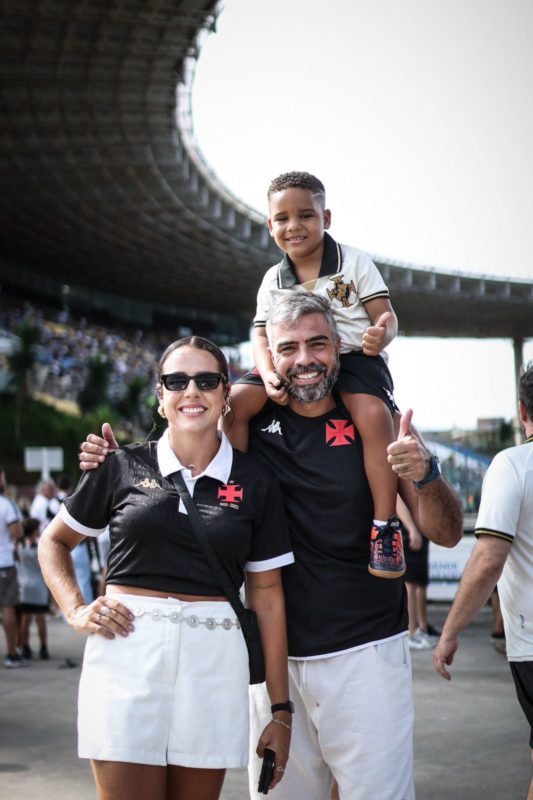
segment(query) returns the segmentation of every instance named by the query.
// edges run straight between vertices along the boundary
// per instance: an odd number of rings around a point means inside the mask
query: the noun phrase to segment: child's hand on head
[[[269,398],[281,405],[285,405],[289,403],[289,398],[286,389],[280,381],[278,375],[273,371],[272,371],[265,374],[263,377],[265,389]]]

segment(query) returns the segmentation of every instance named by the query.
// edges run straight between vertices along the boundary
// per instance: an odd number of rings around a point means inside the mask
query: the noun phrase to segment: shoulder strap
[[[209,541],[204,522],[190,494],[180,470],[169,476],[174,484],[188,513],[194,533],[221,588],[228,599],[237,617],[246,636],[249,628],[249,624],[246,610],[241,601],[238,593],[226,573]]]

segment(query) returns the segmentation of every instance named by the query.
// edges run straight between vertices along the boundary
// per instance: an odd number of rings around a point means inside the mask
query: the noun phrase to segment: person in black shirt
[[[169,423],[160,441],[127,446],[113,452],[99,471],[85,473],[41,538],[39,552],[43,575],[69,623],[80,633],[89,633],[80,685],[78,727],[80,757],[91,758],[100,800],[128,800],[132,797],[149,797],[153,800],[217,800],[227,767],[244,767],[248,760],[248,654],[238,621],[211,571],[170,476],[180,470],[205,524],[210,541],[236,590],[246,574],[248,605],[256,611],[264,650],[268,690],[273,707],[288,704],[286,628],[280,568],[293,561],[283,501],[278,484],[271,471],[251,457],[234,450],[217,427],[229,394],[228,369],[224,354],[210,342],[197,336],[174,342],[161,357],[157,389],[160,413]],[[76,582],[70,551],[86,537],[100,534],[109,526],[111,544],[106,577],[106,595],[87,605]],[[288,756],[291,725],[275,710],[260,737],[259,756],[267,746],[276,752],[272,788],[282,779]]]
[[[277,791],[279,800],[290,800],[297,796],[312,800],[328,797],[333,776],[337,781],[341,800],[393,800],[414,798],[412,766],[412,736],[413,714],[409,649],[407,645],[407,610],[404,582],[376,580],[367,570],[366,536],[373,512],[371,491],[365,476],[361,438],[340,398],[332,391],[338,371],[338,337],[328,304],[310,293],[287,297],[273,307],[266,325],[275,368],[291,399],[286,407],[269,401],[251,422],[249,452],[276,469],[287,508],[296,562],[282,570],[287,612],[290,689],[295,708],[291,757],[284,782]],[[462,534],[460,505],[456,497],[438,474],[428,475],[429,454],[410,430],[410,416],[403,417],[397,441],[389,447],[389,461],[399,476],[426,482],[418,488],[411,482],[401,481],[401,492],[422,531],[441,545],[454,546]],[[251,687],[252,717],[259,726],[268,706],[261,687]],[[255,797],[253,776],[250,781],[251,797]]]
[[[266,326],[275,369],[290,398],[287,407],[268,401],[250,425],[250,453],[275,469],[283,491],[296,561],[282,570],[288,625],[290,694],[295,706],[291,754],[284,780],[276,789],[277,800],[326,800],[336,779],[341,800],[411,800],[414,796],[412,761],[413,712],[409,648],[407,644],[407,608],[403,582],[376,580],[367,570],[367,531],[372,518],[372,498],[365,474],[360,436],[340,399],[332,392],[338,369],[338,335],[328,304],[317,295],[298,293],[279,301],[271,310]],[[448,548],[457,544],[463,532],[459,501],[437,471],[423,442],[410,427],[412,411],[402,417],[397,440],[388,447],[388,461],[401,480],[399,489],[419,528],[432,540]],[[270,711],[262,686],[255,686],[251,692],[252,718],[257,731]],[[104,442],[91,434],[83,445],[82,466],[93,467]],[[254,760],[250,761],[250,795],[257,798]]]

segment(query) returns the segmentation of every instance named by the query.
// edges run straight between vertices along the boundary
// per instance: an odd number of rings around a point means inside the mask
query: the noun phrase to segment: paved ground
[[[453,669],[453,681],[448,685],[432,669],[430,652],[413,653],[413,662],[416,710],[415,761],[417,800],[521,800],[525,798],[530,772],[527,724],[517,703],[506,660],[493,649],[489,637],[491,623],[490,610],[484,609],[464,634],[460,652]],[[50,620],[50,662],[34,661],[29,668],[14,670],[0,669],[0,800],[38,799],[46,800],[94,800],[95,796],[89,765],[76,757],[75,702],[83,640],[61,622]],[[246,777],[243,772],[228,772],[222,800],[247,800]],[[431,605],[431,621],[440,627],[446,609],[445,605]],[[67,657],[79,665],[72,668],[64,666]]]

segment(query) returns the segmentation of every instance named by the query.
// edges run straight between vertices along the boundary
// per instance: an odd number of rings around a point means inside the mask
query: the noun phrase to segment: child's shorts
[[[164,766],[171,765],[200,768],[234,768],[247,766],[249,726],[248,695],[249,673],[247,647],[230,603],[214,601],[184,602],[171,598],[158,598],[123,594],[115,596],[135,614],[134,631],[127,637],[118,636],[112,640],[92,634],[87,641],[79,690],[78,711],[78,751],[80,757],[85,758]]]
[[[393,397],[394,387],[392,377],[387,365],[381,356],[367,356],[361,351],[351,351],[340,355],[340,373],[335,388],[339,391],[354,394],[368,394],[379,398],[386,404],[392,414],[399,410]]]
[[[338,391],[356,394],[366,394],[375,396],[382,400],[393,414],[399,410],[393,397],[394,387],[391,374],[382,356],[365,356],[362,351],[351,351],[340,355],[340,373],[335,387]],[[263,382],[257,369],[253,369],[238,379],[237,383],[250,385],[263,386]]]

